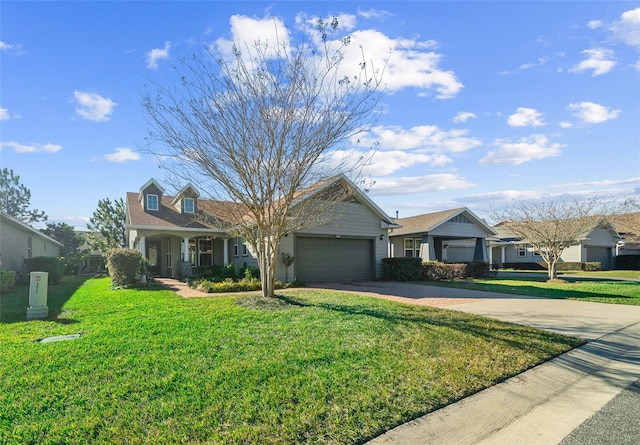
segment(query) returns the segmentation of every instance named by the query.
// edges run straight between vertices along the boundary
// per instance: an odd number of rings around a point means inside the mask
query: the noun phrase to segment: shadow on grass
[[[61,317],[64,305],[81,285],[90,277],[88,276],[64,276],[59,283],[49,286],[47,294],[48,316],[46,320],[56,322],[62,324],[72,324],[77,322],[72,319]],[[16,285],[12,293],[0,294],[0,323],[13,323],[26,321],[27,309],[29,305],[29,284]]]

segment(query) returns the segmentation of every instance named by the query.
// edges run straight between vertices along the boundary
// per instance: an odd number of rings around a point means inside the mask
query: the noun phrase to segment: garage
[[[586,262],[600,262],[603,270],[608,270],[612,268],[612,249],[609,247],[593,247],[589,246],[587,249]]]
[[[309,283],[316,282],[366,280],[374,278],[374,268],[373,239],[311,237],[301,237],[296,237],[295,256],[296,279]]]

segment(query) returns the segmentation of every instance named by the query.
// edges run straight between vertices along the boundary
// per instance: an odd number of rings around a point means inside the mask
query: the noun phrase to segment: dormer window
[[[147,210],[154,211],[158,211],[159,209],[159,204],[158,195],[154,194],[147,194],[146,196],[147,206]]]
[[[194,198],[184,198],[183,201],[183,212],[186,213],[195,213],[195,202]]]

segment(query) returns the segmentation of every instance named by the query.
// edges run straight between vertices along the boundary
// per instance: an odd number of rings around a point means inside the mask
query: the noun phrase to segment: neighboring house
[[[129,247],[137,249],[147,258],[150,272],[158,276],[182,278],[182,267],[202,267],[233,264],[238,266],[249,265],[257,266],[257,262],[248,245],[240,238],[233,236],[224,223],[224,214],[234,203],[202,199],[194,186],[188,184],[174,196],[168,196],[158,182],[151,178],[137,193],[128,192],[126,197],[127,215],[127,236]],[[319,227],[302,230],[287,235],[280,240],[279,256],[284,253],[294,256],[295,261],[288,271],[289,279],[309,282],[358,280],[379,278],[382,274],[382,258],[387,257],[387,238],[389,229],[397,226],[377,205],[343,175],[339,175],[314,188],[301,199],[307,199],[320,193],[328,187],[343,186],[354,191],[350,199],[340,202],[335,210],[336,216],[332,223]],[[285,277],[285,266],[279,258],[276,268],[276,278],[282,281]]]
[[[628,213],[614,216],[612,222],[614,227],[622,238],[617,247],[616,255],[620,256],[627,255],[640,255],[640,212],[633,213]]]
[[[424,261],[459,262],[488,261],[488,250],[487,237],[495,235],[493,229],[468,209],[463,207],[434,213],[424,214],[412,217],[395,219],[396,224],[402,226],[391,231],[390,236],[390,257],[420,257]]]
[[[99,250],[94,250],[88,242],[88,235],[93,232],[83,230],[77,230],[76,232],[82,237],[84,241],[83,245],[79,249],[82,254],[82,259],[78,267],[78,274],[94,274],[101,273],[106,271],[106,256]],[[101,239],[101,236],[98,232],[97,236]]]
[[[620,236],[612,226],[608,224],[604,227],[596,227],[584,235],[580,243],[569,247],[564,250],[560,258],[560,262],[600,262],[602,269],[606,270],[613,268],[617,245],[620,240]],[[490,239],[490,261],[498,266],[503,267],[505,263],[539,263],[544,261],[540,255],[528,243],[515,235],[508,229],[508,223],[502,222],[492,227],[498,233],[495,238]]]
[[[56,257],[60,256],[60,249],[63,244],[4,212],[0,211],[0,268],[4,270],[13,270],[17,272],[24,272],[24,260],[27,259],[41,256]]]

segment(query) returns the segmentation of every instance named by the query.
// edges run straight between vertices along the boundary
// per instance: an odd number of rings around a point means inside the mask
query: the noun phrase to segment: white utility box
[[[27,320],[30,320],[47,318],[48,314],[47,295],[48,297],[48,272],[30,272],[29,304],[27,311]]]

